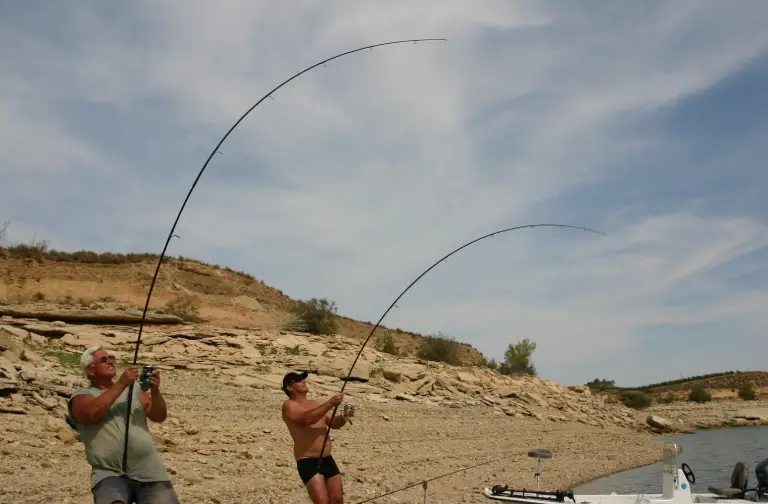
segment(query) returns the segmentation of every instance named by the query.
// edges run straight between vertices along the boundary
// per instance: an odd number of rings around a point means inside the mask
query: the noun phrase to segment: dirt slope
[[[72,306],[88,306],[95,302],[120,301],[142,309],[157,263],[157,256],[149,254],[121,255],[108,253],[47,251],[16,247],[0,249],[0,303],[21,305],[36,301]],[[220,327],[246,327],[254,329],[291,329],[295,320],[288,310],[297,302],[278,289],[267,285],[247,274],[216,265],[207,265],[191,259],[166,258],[161,268],[149,308],[162,311],[167,303],[181,296],[191,299],[197,308],[197,315],[210,324]],[[391,334],[398,352],[405,356],[414,356],[421,346],[422,334],[380,328],[375,336],[385,332]],[[372,325],[339,315],[339,334],[357,340],[364,340],[370,333]],[[459,344],[459,362],[468,365],[480,362],[482,354],[468,344]]]

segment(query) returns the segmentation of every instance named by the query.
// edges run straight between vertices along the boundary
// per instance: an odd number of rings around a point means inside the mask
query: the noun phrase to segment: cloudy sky
[[[416,275],[453,248],[496,229],[532,223],[561,223],[599,229],[607,236],[569,229],[540,228],[509,232],[468,247],[428,274],[405,295],[383,324],[427,333],[443,331],[499,360],[506,346],[528,336],[539,344],[533,359],[541,375],[569,385],[604,376],[625,385],[733,369],[766,369],[768,314],[768,173],[768,98],[768,3],[762,0],[619,3],[518,1],[313,1],[291,2],[144,0],[129,2],[84,0],[69,2],[3,2],[0,13],[0,221],[10,220],[9,241],[48,238],[55,249],[159,252],[194,177],[220,138],[246,109],[285,78],[325,58],[358,47],[400,39],[439,37],[447,41],[387,46],[346,56],[302,75],[267,99],[231,134],[202,177],[179,223],[169,251],[245,270],[296,298],[325,297],[336,300],[341,314],[374,322]]]

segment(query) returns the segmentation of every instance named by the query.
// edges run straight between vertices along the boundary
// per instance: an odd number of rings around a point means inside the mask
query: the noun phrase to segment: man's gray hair
[[[90,347],[84,351],[81,355],[80,360],[80,366],[82,371],[85,372],[85,370],[89,365],[93,364],[93,354],[97,351],[102,349],[102,345],[96,345]]]

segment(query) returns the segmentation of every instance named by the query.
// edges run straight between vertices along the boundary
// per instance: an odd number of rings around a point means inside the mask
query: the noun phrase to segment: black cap
[[[299,373],[295,372],[290,372],[285,375],[283,381],[282,390],[288,395],[287,387],[293,383],[301,381],[307,378],[309,372],[305,371]]]

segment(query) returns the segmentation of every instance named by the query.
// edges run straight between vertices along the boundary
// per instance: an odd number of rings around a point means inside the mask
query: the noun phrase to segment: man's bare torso
[[[321,457],[320,453],[325,435],[328,425],[328,418],[327,415],[311,425],[307,426],[303,426],[284,418],[294,443],[294,454],[296,460],[311,457]],[[307,410],[320,406],[321,403],[309,399],[301,401],[290,399],[285,402],[298,405],[302,409]],[[326,444],[323,456],[329,456],[332,448],[330,438]]]

